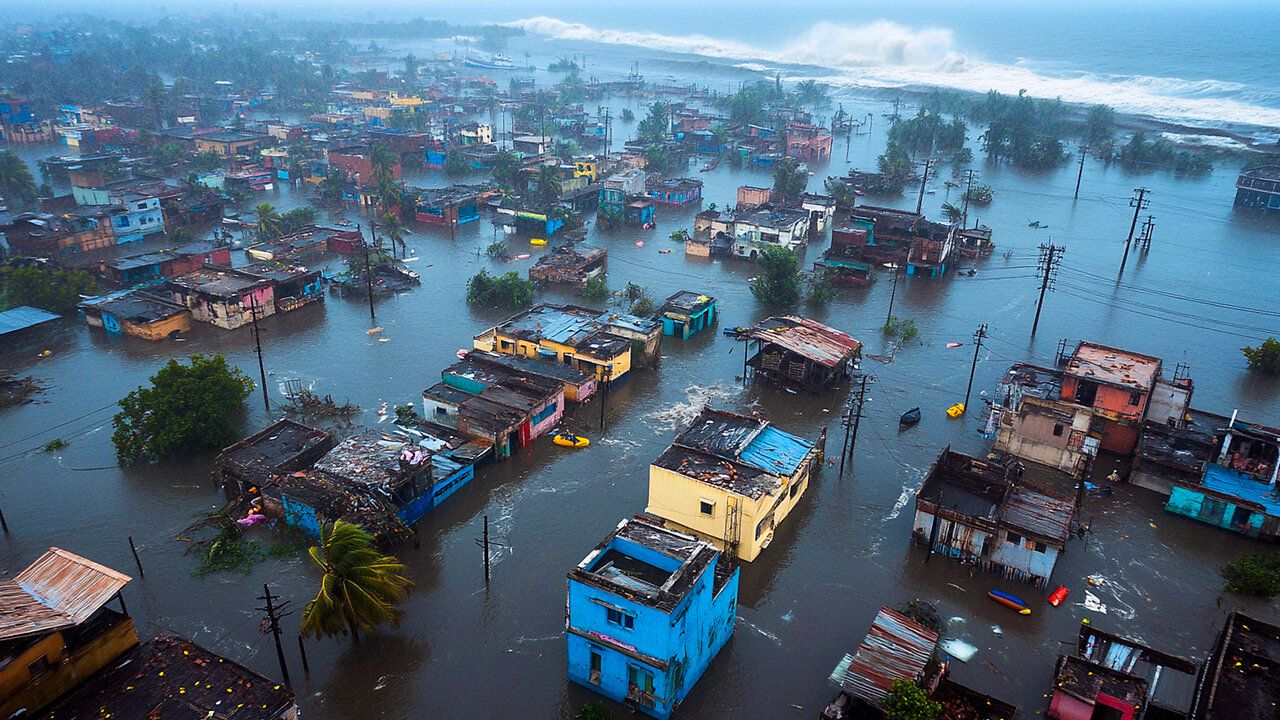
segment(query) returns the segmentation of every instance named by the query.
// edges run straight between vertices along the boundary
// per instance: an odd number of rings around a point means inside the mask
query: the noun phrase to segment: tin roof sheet
[[[812,444],[805,440],[780,430],[770,425],[762,429],[740,455],[738,460],[772,473],[787,476],[793,475],[799,468],[812,449]]]
[[[1066,370],[1066,375],[1117,385],[1136,390],[1149,390],[1159,375],[1162,361],[1158,358],[1081,341],[1068,363]]]
[[[828,367],[834,367],[850,356],[860,351],[862,344],[847,334],[811,320],[795,316],[775,316],[760,322],[747,333],[748,338],[776,345]]]
[[[1056,498],[1022,486],[1014,486],[1007,495],[1002,509],[1001,518],[1007,524],[1063,541],[1067,538],[1074,505],[1072,501]]]
[[[853,657],[842,683],[843,687],[854,695],[880,708],[894,681],[918,682],[937,649],[938,634],[888,607],[882,607],[862,643]]]
[[[20,306],[0,313],[0,335],[6,334],[44,323],[58,318],[61,316],[37,308],[26,306]]]
[[[0,581],[0,639],[9,639],[47,632],[83,623],[116,594],[132,578],[60,548],[53,547],[11,580]]]

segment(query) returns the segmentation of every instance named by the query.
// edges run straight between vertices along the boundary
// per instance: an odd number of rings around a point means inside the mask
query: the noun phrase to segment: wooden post
[[[0,527],[3,531],[4,535],[9,535],[9,529],[5,520],[2,509],[0,509]]]
[[[309,677],[309,666],[308,659],[306,654],[304,640],[302,635],[298,635],[297,638],[298,645],[305,674]]]
[[[128,536],[128,541],[134,558],[137,565],[140,577],[145,579],[145,574],[133,540],[132,536]]]
[[[484,524],[483,529],[484,570],[486,587],[488,587],[490,580],[489,534],[489,526],[488,517],[486,514],[483,519]]]

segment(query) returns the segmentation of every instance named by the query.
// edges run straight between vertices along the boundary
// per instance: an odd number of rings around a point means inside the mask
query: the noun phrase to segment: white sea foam
[[[1069,103],[1089,104],[1106,103],[1119,111],[1172,121],[1216,125],[1225,123],[1280,127],[1280,108],[1256,104],[1277,99],[1272,93],[1250,90],[1240,83],[1210,79],[1196,80],[1138,75],[1101,75],[1079,71],[1050,74],[1033,69],[1030,60],[1006,64],[981,61],[956,51],[952,32],[944,28],[913,28],[882,20],[860,25],[819,21],[795,39],[771,50],[741,42],[698,34],[680,35],[602,29],[543,16],[512,22],[527,31],[559,39],[625,45],[734,61],[736,66],[754,70],[774,65],[821,66],[839,71],[835,77],[825,79],[835,85],[866,88],[943,87],[979,93],[993,89],[1009,95],[1025,90],[1032,97],[1057,98]]]

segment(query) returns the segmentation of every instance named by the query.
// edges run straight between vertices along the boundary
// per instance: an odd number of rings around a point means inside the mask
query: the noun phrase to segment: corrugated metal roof
[[[775,316],[760,322],[747,333],[747,338],[774,344],[829,367],[834,367],[851,355],[860,351],[862,344],[847,334],[811,320],[795,316]]]
[[[59,315],[36,308],[27,306],[20,306],[0,313],[0,335],[2,335],[37,325],[52,320],[59,319]]]
[[[47,632],[83,623],[116,594],[132,578],[64,550],[53,547],[12,580],[0,582],[0,639],[9,639]]]
[[[882,607],[845,673],[842,687],[857,697],[879,707],[895,680],[917,682],[934,655],[938,638],[937,634],[903,615],[887,607]]]
[[[1074,509],[1074,501],[1056,498],[1021,486],[1014,486],[1006,497],[1001,516],[1001,521],[1019,528],[1064,541],[1068,535],[1069,525]]]
[[[768,425],[758,434],[742,452],[738,459],[743,462],[773,473],[785,476],[794,474],[812,449],[812,443]]]

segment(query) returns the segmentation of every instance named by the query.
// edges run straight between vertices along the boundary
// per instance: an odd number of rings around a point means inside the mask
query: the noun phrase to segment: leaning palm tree
[[[275,211],[274,207],[268,203],[262,203],[256,207],[258,222],[259,240],[266,240],[281,236],[281,215]]]
[[[403,250],[408,249],[404,239],[406,229],[400,217],[390,212],[387,212],[382,215],[381,226],[384,235],[392,244],[393,249],[397,244]]]
[[[318,638],[350,632],[357,642],[359,630],[372,634],[383,622],[397,628],[402,612],[397,605],[413,587],[413,583],[402,575],[404,566],[396,558],[378,553],[371,536],[359,526],[341,521],[321,526],[321,545],[309,549],[310,556],[324,571],[320,589],[316,597],[306,605],[301,622],[300,632]]]

